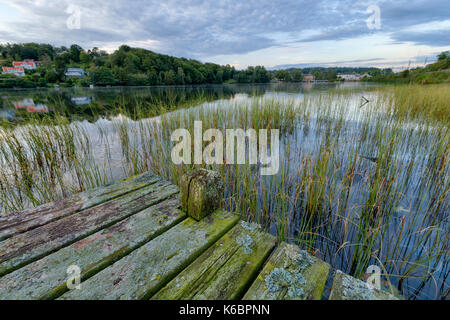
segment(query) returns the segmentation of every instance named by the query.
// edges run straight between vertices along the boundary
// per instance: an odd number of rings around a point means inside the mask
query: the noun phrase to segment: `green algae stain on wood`
[[[81,283],[82,289],[69,291],[60,297],[61,299],[146,299],[154,294],[193,261],[203,252],[221,237],[236,224],[240,217],[222,210],[218,210],[211,215],[198,222],[190,218],[186,219],[158,237],[149,242],[87,280]]]
[[[199,169],[183,175],[180,181],[180,194],[182,205],[182,210],[186,212],[191,217],[198,221],[216,210],[220,205],[222,201],[224,188],[220,175],[214,171],[203,169]]]
[[[76,264],[81,270],[81,281],[86,279],[114,262],[167,230],[184,219],[187,215],[179,210],[179,200],[177,195],[144,210],[110,227],[102,230],[92,235],[54,253],[0,278],[0,299],[51,299],[59,296],[68,290],[65,284],[67,277],[66,271],[68,266]]]
[[[310,254],[296,246],[283,242],[274,252],[265,266],[245,295],[243,299],[248,300],[303,300],[310,299],[319,300],[321,299],[330,268],[328,264],[310,255]]]
[[[276,239],[272,236],[256,228],[249,230],[244,227],[242,222],[237,225],[220,239],[174,279],[165,287],[156,294],[152,299],[205,299],[209,300],[216,299],[224,300],[233,299],[237,299],[242,295],[243,291],[256,275],[261,266],[276,244]]]
[[[117,182],[109,185],[85,191],[55,202],[45,204],[38,207],[11,214],[0,218],[0,241],[19,233],[25,232],[32,229],[57,220],[82,210],[87,209],[139,189],[157,182],[161,180],[158,176],[149,173],[145,173],[141,175],[123,180]]]
[[[393,294],[382,290],[377,290],[370,287],[367,283],[363,281],[346,274],[339,270],[337,270],[334,277],[333,284],[329,299],[332,300],[397,300],[401,298]]]
[[[168,198],[178,192],[178,188],[168,182],[161,181],[97,206],[79,212],[75,214],[31,230],[27,232],[19,234],[0,242],[0,276],[12,271],[43,257],[61,248],[90,235],[98,231],[130,216],[150,206]]]

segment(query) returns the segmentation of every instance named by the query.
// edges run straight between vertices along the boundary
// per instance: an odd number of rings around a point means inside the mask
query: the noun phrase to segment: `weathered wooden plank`
[[[245,300],[302,300],[311,299],[320,300],[322,296],[325,284],[330,268],[328,264],[313,256],[296,246],[283,242],[275,251],[244,297]]]
[[[177,194],[170,198],[129,217],[122,221],[57,251],[52,254],[4,276],[0,280],[0,299],[51,299],[59,296],[68,290],[65,284],[67,280],[67,268],[72,265],[77,265],[81,270],[81,281],[86,279],[162,233],[181,221],[186,217],[185,213],[179,210],[180,202]]]
[[[370,287],[367,283],[361,280],[355,278],[338,270],[336,270],[334,277],[332,288],[330,295],[329,300],[398,300],[399,297],[391,293],[381,290],[374,289]]]
[[[0,276],[10,272],[38,259],[110,225],[119,221],[148,207],[165,199],[178,192],[178,188],[166,181],[161,181],[151,185],[140,189],[133,192],[94,207],[81,211],[77,213],[23,233],[18,234],[1,242],[0,243]]]
[[[180,196],[183,210],[187,213],[188,216],[193,218],[198,221],[216,210],[220,205],[223,199],[224,186],[220,176],[217,172],[201,168],[185,174],[182,177],[180,181]]]
[[[148,172],[138,176],[122,180],[113,184],[82,192],[61,200],[42,205],[37,208],[29,209],[8,215],[4,217],[0,218],[0,241],[19,233],[25,232],[32,229],[67,216],[79,211],[89,208],[133,191],[157,182],[162,179],[155,175]]]
[[[166,232],[131,253],[107,268],[98,273],[81,284],[81,290],[72,290],[62,295],[60,299],[147,299],[166,284],[183,269],[236,224],[240,217],[222,210],[218,210],[211,215],[197,222],[191,218],[186,219]]]
[[[260,230],[260,225],[241,222],[221,238],[166,286],[152,297],[152,299],[171,300],[177,299],[190,300],[198,299],[203,300],[227,300],[240,298],[244,291],[255,277],[268,256],[276,244],[276,238]]]

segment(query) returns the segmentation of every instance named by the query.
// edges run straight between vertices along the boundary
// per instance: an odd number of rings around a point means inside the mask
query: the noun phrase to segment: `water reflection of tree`
[[[57,116],[67,117],[70,121],[81,120],[86,120],[90,122],[95,122],[101,117],[111,118],[121,114],[136,120],[144,117],[155,116],[167,111],[194,106],[206,102],[233,98],[236,93],[245,93],[251,96],[263,95],[267,91],[267,86],[237,85],[209,85],[205,86],[153,87],[137,87],[130,88],[124,87],[89,89],[79,88],[64,90],[48,90],[15,92],[7,96],[10,110],[13,101],[31,97],[35,102],[49,105],[50,113],[46,115],[47,119]],[[83,105],[74,103],[73,97],[77,98],[88,97],[91,103]],[[22,116],[24,121],[40,119],[40,115],[27,115],[25,112]]]
[[[35,102],[47,105],[51,111],[45,117],[50,120],[57,116],[62,116],[72,121],[86,120],[90,122],[94,122],[103,117],[108,118],[114,117],[120,114],[135,120],[142,118],[155,116],[168,111],[199,105],[203,103],[224,99],[231,99],[237,94],[246,94],[253,97],[264,95],[267,91],[278,92],[298,93],[309,90],[300,83],[280,83],[278,84],[241,84],[219,85],[185,86],[130,87],[97,88],[93,90],[86,88],[75,88],[55,90],[26,90],[17,92],[11,91],[5,93],[10,109],[14,110],[11,102],[31,97]],[[22,123],[34,119],[40,119],[44,115],[27,114],[21,111]],[[88,98],[89,104],[75,104],[72,98]]]

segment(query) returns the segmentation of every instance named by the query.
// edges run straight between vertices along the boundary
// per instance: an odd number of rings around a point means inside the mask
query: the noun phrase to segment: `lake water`
[[[220,85],[157,87],[124,87],[102,88],[70,88],[31,90],[24,89],[12,90],[0,90],[2,104],[0,108],[0,117],[9,121],[18,122],[27,118],[31,115],[42,114],[50,114],[56,112],[64,115],[73,120],[86,120],[92,123],[102,117],[110,118],[122,114],[129,116],[135,120],[139,118],[136,109],[144,105],[149,109],[142,113],[148,115],[149,110],[157,113],[160,107],[173,107],[180,108],[223,99],[227,100],[231,99],[236,95],[260,96],[273,93],[285,93],[291,95],[301,95],[305,93],[325,91],[335,88],[362,88],[377,85],[371,84],[354,82],[352,83],[330,84],[295,83],[287,84],[280,83],[274,84],[246,85]]]
[[[130,163],[148,167],[167,178],[172,177],[171,166],[167,164],[170,158],[170,141],[162,134],[155,137],[146,136],[147,130],[155,125],[162,131],[177,128],[177,121],[169,124],[160,119],[162,114],[184,124],[189,116],[222,126],[232,125],[241,113],[245,118],[250,114],[238,108],[258,108],[265,103],[279,103],[277,109],[292,104],[294,109],[303,110],[292,118],[278,120],[282,130],[280,143],[281,171],[275,176],[260,178],[257,170],[236,174],[236,167],[228,165],[221,172],[229,182],[226,186],[227,209],[241,212],[245,218],[261,223],[270,232],[278,237],[317,251],[319,256],[335,267],[347,272],[354,272],[356,267],[349,267],[356,250],[369,251],[366,247],[357,245],[366,234],[360,232],[361,214],[374,193],[372,180],[377,170],[376,158],[381,158],[379,125],[384,126],[388,136],[390,116],[375,93],[367,89],[378,85],[354,82],[337,84],[306,84],[218,85],[189,87],[115,88],[80,88],[41,90],[10,90],[0,91],[2,102],[0,117],[5,130],[25,140],[30,124],[63,116],[71,121],[71,126],[81,128],[86,137],[76,143],[76,149],[83,149],[86,143],[92,150],[86,158],[86,167],[100,168],[101,180],[108,182],[129,176],[135,168],[130,168]],[[370,263],[378,265],[376,258],[378,250],[390,242],[395,243],[392,248],[380,254],[394,286],[402,289],[407,298],[436,299],[448,293],[449,256],[424,262],[419,258],[436,245],[437,231],[432,231],[424,238],[416,236],[431,228],[438,221],[442,239],[439,245],[448,246],[448,195],[443,205],[433,213],[440,217],[426,218],[433,203],[433,192],[441,187],[439,177],[435,181],[422,179],[428,172],[428,159],[436,151],[432,148],[437,138],[432,128],[425,128],[409,119],[393,133],[402,137],[404,143],[397,142],[392,157],[392,168],[383,168],[391,172],[393,194],[387,193],[381,204],[390,213],[382,243],[375,242]],[[314,203],[314,194],[320,194],[320,205],[314,209],[322,212],[323,218],[306,219],[309,202]],[[335,100],[323,101],[320,94],[348,89],[352,92]],[[62,179],[75,185],[74,189],[82,189],[82,185],[76,185],[75,173],[68,169]],[[406,273],[409,267],[408,263],[425,264],[402,280],[396,275]],[[154,141],[159,139],[164,145],[159,153],[149,149],[159,147]],[[321,175],[320,164],[325,162],[327,174]],[[350,185],[346,181],[350,168],[353,172]],[[304,236],[305,231],[317,233],[317,237]],[[372,102],[365,108],[363,96]],[[7,168],[1,158],[4,173],[13,168]],[[373,230],[376,226],[369,224],[363,228]],[[343,209],[342,201],[345,197],[347,204]],[[401,262],[406,256],[410,261],[406,263]],[[347,196],[342,189],[348,185]],[[314,223],[314,228],[304,225]]]

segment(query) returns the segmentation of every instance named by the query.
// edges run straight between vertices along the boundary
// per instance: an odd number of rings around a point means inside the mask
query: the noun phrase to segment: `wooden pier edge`
[[[56,202],[0,218],[0,299],[100,299],[200,299],[290,300],[323,299],[325,284],[331,270],[330,265],[295,245],[284,242],[278,243],[275,237],[262,230],[259,224],[240,221],[239,215],[220,209],[224,188],[220,175],[212,170],[198,169],[183,175],[178,187],[149,172],[101,188],[97,188]],[[374,290],[362,281],[336,270],[329,299],[343,300],[368,299],[399,299],[396,295]],[[81,270],[79,288],[69,289],[66,269],[75,263]]]

